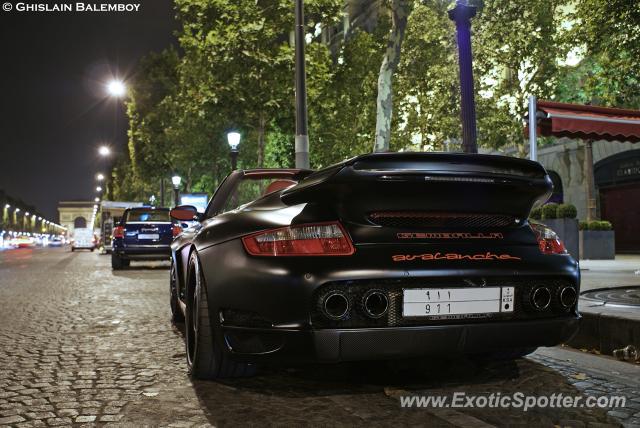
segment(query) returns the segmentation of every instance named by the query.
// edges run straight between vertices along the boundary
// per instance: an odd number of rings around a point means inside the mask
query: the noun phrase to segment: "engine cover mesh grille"
[[[506,227],[515,225],[515,218],[509,215],[493,214],[453,213],[442,213],[411,211],[388,211],[384,212],[373,212],[368,215],[368,219],[374,224],[387,227],[402,228],[485,228]]]

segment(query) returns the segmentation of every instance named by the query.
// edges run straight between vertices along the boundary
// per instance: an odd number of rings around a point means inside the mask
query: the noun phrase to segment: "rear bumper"
[[[81,244],[75,243],[77,244],[72,244],[72,248],[77,249],[94,249],[96,248],[95,244]]]
[[[576,315],[568,317],[522,321],[507,321],[431,326],[345,329],[302,330],[292,329],[264,329],[241,327],[223,327],[224,338],[227,349],[236,359],[255,362],[304,362],[315,361],[328,362],[394,359],[427,356],[445,356],[483,353],[508,349],[558,345],[569,340],[577,331],[580,317]]]
[[[168,260],[171,254],[171,249],[169,245],[154,245],[152,246],[138,246],[116,247],[112,249],[112,253],[124,259],[137,260]]]

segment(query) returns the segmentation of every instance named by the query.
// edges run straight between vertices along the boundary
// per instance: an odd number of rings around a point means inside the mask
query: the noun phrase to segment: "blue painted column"
[[[461,94],[461,116],[463,132],[463,151],[466,153],[477,153],[476,118],[474,92],[474,85],[472,65],[471,28],[471,20],[476,14],[476,8],[459,1],[453,9],[448,11],[449,18],[456,23],[458,51],[459,51],[459,62]]]

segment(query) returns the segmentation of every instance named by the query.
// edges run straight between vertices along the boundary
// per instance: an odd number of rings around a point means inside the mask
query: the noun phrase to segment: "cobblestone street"
[[[167,266],[160,264],[133,264],[129,270],[112,273],[108,257],[88,252],[72,253],[65,249],[33,250],[0,251],[0,426],[139,425],[151,426],[318,425],[414,425],[476,427],[524,425],[591,427],[640,425],[640,396],[639,379],[610,378],[603,372],[594,373],[574,363],[542,353],[511,363],[493,363],[482,365],[465,360],[389,365],[378,363],[264,369],[258,377],[222,382],[193,382],[187,377],[182,333],[169,322]],[[429,408],[401,409],[399,397],[406,395],[447,395],[457,391],[480,395],[500,392],[503,396],[519,392],[538,395],[625,394],[627,407],[610,411],[584,408],[491,409],[485,408],[444,409]]]

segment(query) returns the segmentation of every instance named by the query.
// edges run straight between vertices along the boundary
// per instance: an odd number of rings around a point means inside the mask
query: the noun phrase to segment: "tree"
[[[447,18],[448,1],[431,1],[427,3],[417,3],[409,18],[403,46],[402,58],[398,66],[395,88],[394,109],[398,118],[394,124],[391,145],[392,150],[408,149],[417,150],[445,150],[447,144],[459,137],[461,128],[459,118],[459,87],[454,24]]]
[[[571,17],[575,22],[570,35],[583,44],[586,60],[574,71],[578,77],[574,80],[576,90],[584,93],[583,97],[589,102],[627,108],[640,108],[640,69],[637,64],[640,53],[640,9],[636,1],[622,0],[578,0],[576,4],[575,12]]]
[[[528,95],[535,95],[540,98],[550,98],[554,92],[561,73],[560,62],[566,58],[570,47],[567,43],[565,23],[568,19],[565,12],[570,0],[532,0],[522,1],[486,0],[483,8],[473,23],[474,70],[479,96],[477,100],[479,145],[495,148],[506,145],[515,145],[524,152],[523,119],[526,113]]]
[[[400,60],[401,49],[408,18],[413,6],[413,0],[391,0],[390,8],[392,19],[392,25],[382,63],[380,67],[378,80],[377,111],[375,139],[374,151],[379,152],[389,151],[391,132],[391,124],[393,109],[393,76]]]

